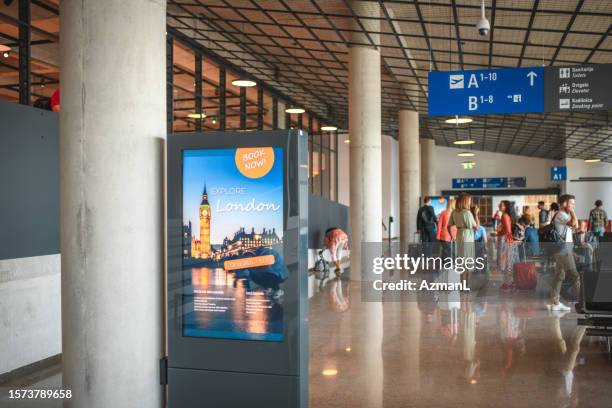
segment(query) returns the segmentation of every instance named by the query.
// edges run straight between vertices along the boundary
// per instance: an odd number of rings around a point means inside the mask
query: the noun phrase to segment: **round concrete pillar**
[[[416,231],[416,218],[419,206],[420,188],[421,183],[420,170],[419,118],[418,112],[403,110],[399,110],[399,162],[400,166],[399,173],[400,195],[400,240],[404,245],[411,242]]]
[[[65,406],[94,408],[119,407],[162,407],[162,388],[159,384],[159,360],[163,353],[163,206],[164,143],[166,134],[166,99],[165,54],[166,0],[62,0],[60,7],[61,33],[60,56],[61,79],[60,148],[63,381],[64,388],[73,391]]]
[[[382,243],[382,206],[381,119],[381,67],[380,52],[377,47],[371,45],[366,37],[355,32],[352,40],[365,45],[352,45],[349,49],[349,124],[350,146],[350,217],[351,251],[351,279],[361,280],[361,248],[362,242]],[[377,4],[359,1],[352,1],[351,6],[358,15],[380,16],[380,11]],[[380,20],[367,20],[368,30],[380,31]],[[374,34],[373,39],[378,45],[378,36]]]
[[[436,196],[437,194],[436,188],[435,165],[434,155],[435,147],[435,140],[431,139],[421,139],[421,194],[424,196]]]

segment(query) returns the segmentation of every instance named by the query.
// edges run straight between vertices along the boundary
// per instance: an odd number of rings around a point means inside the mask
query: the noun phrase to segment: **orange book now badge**
[[[275,259],[273,255],[265,255],[263,256],[251,257],[229,260],[224,262],[224,269],[227,271],[239,269],[253,268],[256,267],[273,265],[275,263]]]
[[[275,159],[274,151],[272,147],[257,147],[253,148],[237,148],[235,155],[235,162],[240,173],[249,178],[255,179],[263,177],[272,169]]]

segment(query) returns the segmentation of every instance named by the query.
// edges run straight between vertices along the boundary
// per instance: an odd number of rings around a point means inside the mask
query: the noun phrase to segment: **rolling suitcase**
[[[537,279],[536,266],[534,262],[527,262],[523,255],[523,261],[515,263],[513,267],[513,278],[514,286],[518,289],[535,289],[537,285]],[[524,255],[525,251],[523,244],[520,244],[520,248],[522,248]]]

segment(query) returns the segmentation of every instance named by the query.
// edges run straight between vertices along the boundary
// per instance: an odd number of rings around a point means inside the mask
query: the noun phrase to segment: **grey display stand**
[[[167,373],[168,393],[168,407],[173,408],[202,407],[251,407],[284,408],[308,406],[308,347],[307,258],[308,205],[307,190],[307,134],[299,129],[261,132],[213,132],[171,135],[168,139],[167,162],[168,232],[167,340],[168,346]],[[182,188],[182,150],[215,149],[264,146],[283,148],[283,258],[289,276],[283,284],[283,341],[244,340],[223,338],[187,337],[183,335],[183,299],[184,293],[182,251],[183,245]]]

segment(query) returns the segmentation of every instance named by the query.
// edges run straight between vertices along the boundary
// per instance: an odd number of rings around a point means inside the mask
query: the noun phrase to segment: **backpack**
[[[422,221],[425,226],[429,225],[433,223],[433,221],[430,217],[429,219],[427,213],[430,211],[426,211],[429,209],[424,206],[421,210],[421,217]]]
[[[523,241],[525,237],[525,231],[516,223],[515,222],[512,226],[512,236],[515,241]]]
[[[550,223],[538,229],[539,241],[542,243],[544,243],[543,248],[545,252],[549,255],[553,255],[557,253],[563,249],[565,245],[565,237],[560,234],[555,227],[555,219],[557,215],[556,213]]]

